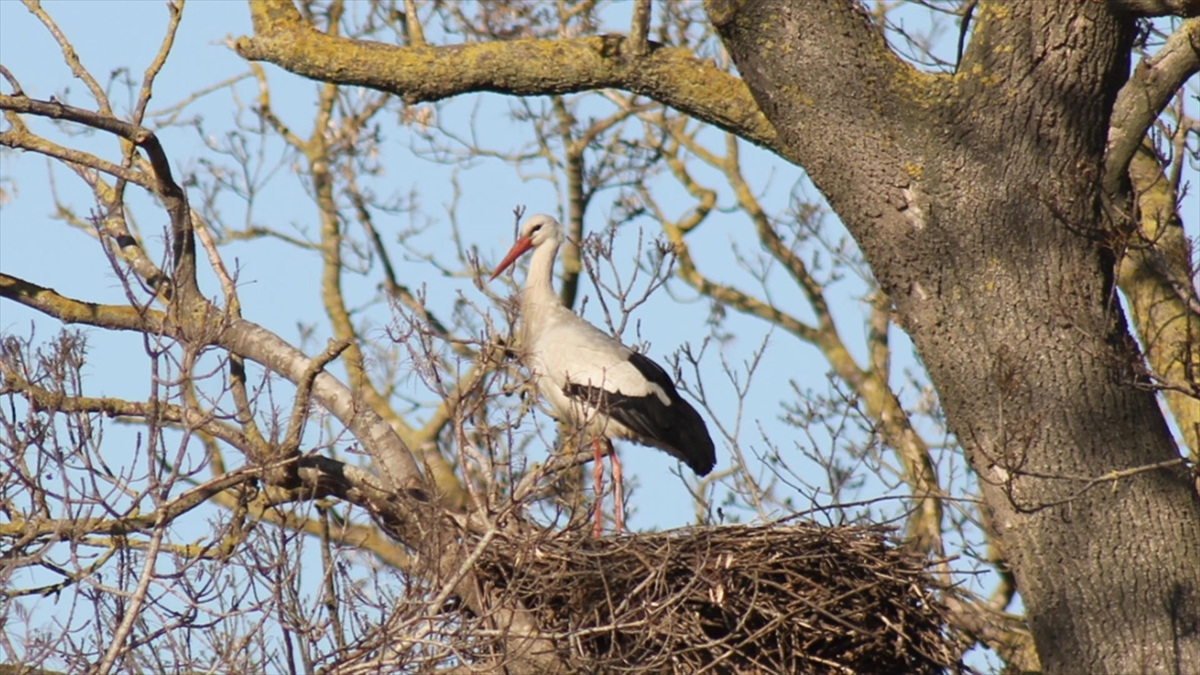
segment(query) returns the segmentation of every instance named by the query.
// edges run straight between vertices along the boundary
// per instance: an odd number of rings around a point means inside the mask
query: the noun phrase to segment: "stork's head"
[[[562,240],[561,226],[554,217],[544,214],[536,214],[525,220],[521,227],[521,234],[508,253],[495,270],[489,280],[494,279],[518,259],[522,255],[532,249],[543,245],[557,247]]]

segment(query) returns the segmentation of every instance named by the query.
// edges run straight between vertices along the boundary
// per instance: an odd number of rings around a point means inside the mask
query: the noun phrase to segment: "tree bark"
[[[1011,558],[1043,667],[1050,673],[1187,672],[1200,660],[1200,503],[1151,391],[1136,386],[1137,347],[1127,330],[1114,290],[1114,264],[1101,196],[1106,134],[1114,100],[1126,77],[1134,26],[1101,2],[980,5],[974,35],[956,76],[919,73],[896,58],[868,18],[846,2],[708,2],[708,13],[788,157],[804,167],[855,237],[925,362],[955,432],[967,449]]]

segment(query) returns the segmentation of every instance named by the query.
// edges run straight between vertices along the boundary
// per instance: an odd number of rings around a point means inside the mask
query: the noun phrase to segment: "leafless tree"
[[[746,2],[307,2],[251,0],[254,33],[228,42],[247,70],[155,111],[149,106],[185,12],[172,2],[162,45],[140,80],[96,77],[45,7],[28,2],[88,98],[27,96],[22,74],[2,67],[0,147],[50,158],[56,226],[91,236],[119,295],[113,301],[50,289],[62,273],[49,257],[44,279],[0,273],[0,297],[63,323],[53,337],[2,324],[0,574],[4,661],[73,672],[545,672],[635,665],[593,657],[597,634],[650,670],[692,672],[695,654],[659,655],[621,641],[648,628],[622,604],[561,631],[546,616],[598,601],[584,592],[547,609],[549,577],[584,588],[597,578],[563,547],[587,512],[577,433],[548,423],[516,362],[510,288],[482,281],[489,259],[458,198],[436,213],[386,175],[388,153],[405,152],[413,166],[450,167],[453,183],[498,164],[554,186],[570,242],[562,252],[561,299],[631,343],[640,341],[640,309],[661,296],[706,303],[708,333],[664,346],[683,389],[706,409],[726,459],[712,476],[686,483],[705,544],[739,546],[720,524],[800,515],[830,526],[896,524],[899,549],[843,533],[825,535],[904,582],[914,555],[944,582],[928,632],[947,622],[957,650],[942,666],[977,646],[1019,672],[1185,672],[1200,656],[1200,499],[1195,465],[1200,451],[1195,263],[1180,210],[1200,153],[1194,74],[1200,69],[1200,8],[1193,2],[964,3]],[[314,264],[318,307],[289,330],[267,326],[242,299],[268,257]],[[828,373],[765,394],[778,408],[756,411],[764,359],[805,348],[821,355]],[[279,108],[266,62],[317,82],[310,120]],[[644,535],[593,543],[622,560],[682,555],[668,537]],[[93,391],[90,369],[118,355],[132,394]],[[230,128],[219,135],[193,109],[216,95],[229,100]],[[767,528],[746,541],[817,548],[825,538]],[[307,199],[285,220],[273,192],[294,173]],[[505,112],[519,140],[490,137],[479,116]],[[163,137],[201,141],[195,158],[173,156]],[[0,205],[36,177],[0,176]],[[816,653],[796,667],[845,673]],[[783,419],[791,438],[758,431],[766,418]],[[715,603],[735,582],[690,591]],[[665,562],[641,583],[669,586]],[[82,182],[86,197],[58,183],[64,173]],[[457,294],[433,287],[435,279],[457,280]],[[841,624],[863,607],[837,607]],[[759,325],[762,341],[736,331]],[[429,235],[452,244],[426,250]]]

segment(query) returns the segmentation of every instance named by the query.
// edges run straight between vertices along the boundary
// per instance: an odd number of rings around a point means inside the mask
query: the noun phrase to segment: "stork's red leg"
[[[623,473],[619,458],[611,442],[607,440],[610,460],[612,468],[614,491],[614,515],[616,532],[620,535],[624,530],[623,493]]]
[[[602,508],[603,494],[602,480],[603,478],[603,456],[600,443],[600,439],[595,439],[592,443],[594,454],[593,474],[594,482],[594,518],[593,535],[596,539],[602,536],[603,518]]]

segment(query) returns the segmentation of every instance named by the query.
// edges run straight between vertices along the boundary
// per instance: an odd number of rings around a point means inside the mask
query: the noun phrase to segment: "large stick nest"
[[[795,523],[770,526],[729,526],[595,540],[575,532],[544,535],[530,541],[495,541],[477,567],[478,579],[511,601],[517,599],[559,646],[562,658],[573,672],[697,673],[942,673],[963,671],[954,634],[947,627],[946,610],[935,598],[936,584],[927,572],[925,560],[892,545],[883,527],[826,527]]]

